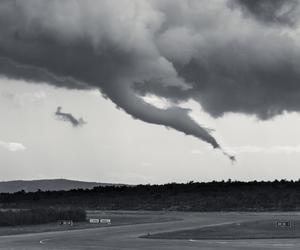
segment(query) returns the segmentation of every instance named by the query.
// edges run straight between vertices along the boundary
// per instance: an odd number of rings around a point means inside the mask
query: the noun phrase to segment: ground
[[[130,213],[124,212],[118,215],[126,217],[138,218],[147,217],[152,219],[151,223],[147,222],[138,224],[116,225],[100,228],[81,229],[70,231],[50,232],[5,236],[0,236],[0,249],[20,250],[51,249],[55,250],[80,249],[86,250],[90,249],[113,250],[157,250],[208,249],[206,250],[215,249],[232,250],[243,249],[247,250],[254,249],[300,249],[300,238],[286,239],[240,239],[236,240],[230,239],[218,239],[197,240],[192,238],[188,239],[157,239],[139,238],[144,235],[154,235],[158,233],[180,231],[190,231],[194,232],[206,228],[215,228],[224,227],[228,229],[231,225],[239,224],[246,228],[253,228],[256,222],[263,222],[259,225],[263,230],[268,224],[263,223],[285,219],[298,221],[300,217],[300,213],[225,213],[221,212],[215,213],[152,212],[138,212]]]
[[[177,217],[165,216],[165,213],[159,212],[138,212],[138,213],[131,211],[109,211],[87,210],[87,219],[92,218],[107,218],[111,219],[112,224],[91,224],[88,222],[74,222],[73,226],[63,225],[58,225],[58,223],[50,223],[38,225],[11,226],[0,227],[0,236],[9,235],[22,234],[58,231],[74,230],[92,228],[104,227],[113,226],[128,225],[146,223],[161,222],[181,219]]]
[[[268,218],[260,220],[242,222],[228,223],[223,224],[214,226],[200,227],[195,229],[174,231],[161,233],[150,235],[149,234],[142,236],[143,238],[162,239],[180,239],[203,240],[223,240],[252,239],[283,239],[300,238],[300,222],[298,216],[275,216],[272,218]],[[288,225],[283,226],[279,226],[278,223],[283,223]]]

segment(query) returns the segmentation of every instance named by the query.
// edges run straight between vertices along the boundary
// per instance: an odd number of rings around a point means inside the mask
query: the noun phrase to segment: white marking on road
[[[228,244],[230,242],[226,241],[218,241],[214,243],[223,244]]]
[[[38,243],[42,244],[46,244],[44,243],[50,239],[43,239],[45,240],[39,240],[41,241]]]

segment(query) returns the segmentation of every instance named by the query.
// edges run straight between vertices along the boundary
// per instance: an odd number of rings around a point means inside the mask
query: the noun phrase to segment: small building
[[[111,224],[111,219],[100,219],[100,223],[103,224]]]
[[[71,220],[58,220],[57,224],[58,222],[58,225],[63,226],[73,226],[73,221]]]
[[[89,223],[94,224],[111,224],[111,219],[103,218],[90,218],[89,221]]]
[[[99,224],[100,223],[100,219],[96,218],[90,218],[89,221],[89,223],[94,224]]]
[[[292,222],[290,221],[277,221],[276,223],[276,227],[281,228],[291,228],[292,226]]]

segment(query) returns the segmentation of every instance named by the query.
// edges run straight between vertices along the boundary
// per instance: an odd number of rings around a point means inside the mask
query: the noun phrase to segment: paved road
[[[185,218],[181,221],[122,226],[116,226],[81,230],[54,232],[9,236],[4,236],[0,237],[0,250],[31,250],[42,249],[65,250],[75,250],[79,249],[86,250],[92,249],[111,250],[177,250],[186,250],[203,249],[207,250],[216,249],[231,250],[240,249],[250,250],[257,249],[300,249],[300,239],[261,240],[217,240],[219,241],[203,240],[198,241],[192,240],[168,240],[146,239],[138,238],[138,236],[149,233],[153,233],[177,230],[229,223],[247,220],[254,220],[262,218],[266,218],[266,214],[251,214],[229,213],[185,213],[180,217]]]

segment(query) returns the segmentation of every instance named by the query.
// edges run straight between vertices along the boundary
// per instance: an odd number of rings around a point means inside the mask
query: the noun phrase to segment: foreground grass
[[[284,228],[282,227],[277,227],[276,224],[278,220],[262,220],[260,221],[253,221],[237,223],[233,223],[224,225],[215,226],[211,226],[188,230],[175,231],[143,236],[143,238],[164,239],[182,239],[205,240],[209,239],[214,240],[219,240],[250,239],[258,239],[293,238],[300,238],[300,220],[291,220],[293,226]],[[280,221],[285,221],[285,219],[281,219]],[[287,221],[291,219],[287,219]]]
[[[170,216],[166,216],[161,213],[153,212],[144,213],[120,212],[109,212],[88,210],[87,213],[87,218],[107,218],[111,219],[111,224],[91,224],[87,222],[78,222],[71,226],[64,225],[64,226],[59,225],[56,223],[51,223],[36,225],[9,226],[0,227],[0,236],[21,234],[32,233],[37,233],[59,231],[74,230],[83,229],[94,228],[115,226],[128,225],[147,223],[151,223],[164,222],[178,220],[178,219]]]

